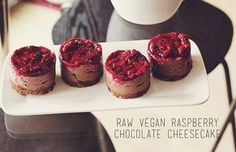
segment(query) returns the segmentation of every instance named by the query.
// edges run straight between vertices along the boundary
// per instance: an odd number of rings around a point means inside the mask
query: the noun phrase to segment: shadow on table
[[[101,124],[96,119],[91,113],[71,114],[46,115],[38,116],[27,116],[21,117],[11,116],[3,113],[1,109],[0,116],[0,132],[1,130],[0,142],[1,152],[36,152],[40,151],[47,152],[82,152],[86,151],[106,152],[110,152],[115,151],[112,143],[108,135]],[[4,125],[4,124],[6,124],[6,129]]]

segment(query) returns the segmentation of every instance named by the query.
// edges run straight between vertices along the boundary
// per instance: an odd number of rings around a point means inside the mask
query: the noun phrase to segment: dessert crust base
[[[39,95],[46,94],[52,90],[53,90],[55,84],[52,85],[52,86],[45,88],[40,88],[36,90],[29,90],[24,88],[19,85],[17,85],[11,81],[11,85],[13,89],[17,91],[18,93],[25,96],[26,95],[30,94],[35,95]]]
[[[112,90],[108,87],[108,88],[112,95],[118,97],[116,98],[125,99],[136,98],[142,96],[146,93],[148,92],[146,91],[148,91],[150,87],[150,82],[148,86],[148,87],[143,90],[143,91],[135,93],[136,94],[124,94],[118,93]]]

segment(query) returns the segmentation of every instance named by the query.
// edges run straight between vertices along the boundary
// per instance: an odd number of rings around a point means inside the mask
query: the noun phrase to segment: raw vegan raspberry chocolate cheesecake
[[[80,87],[84,87],[93,85],[97,83],[100,79],[103,73],[102,58],[102,50],[101,45],[97,43],[90,40],[81,39],[77,38],[73,38],[66,41],[61,45],[60,50],[61,72],[62,79],[68,84],[72,86]]]
[[[27,46],[16,50],[15,51],[11,57],[11,75],[10,79],[12,87],[19,93],[23,95],[31,94],[36,95],[43,94],[47,93],[53,89],[55,82],[55,64],[56,58],[54,53],[53,53],[48,49],[44,47],[40,46],[41,47],[31,46]]]
[[[192,67],[192,63],[191,52],[190,42],[186,35],[182,33],[172,32],[171,33],[161,34],[158,35],[151,38],[148,45],[148,54],[150,59],[151,65],[152,75],[157,78],[163,80],[171,81],[178,80],[186,76],[190,71]]]
[[[133,98],[141,96],[147,92],[149,88],[150,84],[150,68],[149,63],[145,56],[140,53],[139,51],[135,50],[119,50],[110,54],[107,59],[105,64],[106,84],[111,93],[115,96],[119,98]]]

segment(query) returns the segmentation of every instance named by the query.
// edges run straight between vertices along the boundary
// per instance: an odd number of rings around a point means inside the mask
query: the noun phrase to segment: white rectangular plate
[[[22,96],[12,89],[9,80],[10,74],[9,69],[10,55],[8,55],[4,68],[4,73],[2,81],[2,107],[5,113],[12,115],[33,115],[52,114],[63,113],[88,112],[106,110],[126,109],[131,108],[157,107],[162,106],[177,106],[201,104],[207,100],[209,95],[209,90],[207,76],[204,64],[199,50],[196,44],[191,40],[191,47],[193,63],[193,67],[190,73],[182,80],[171,82],[161,81],[151,77],[151,85],[149,91],[141,97],[132,99],[118,99],[111,94],[107,88],[103,77],[100,82],[91,87],[81,88],[77,88],[71,87],[64,83],[60,77],[60,65],[57,57],[56,83],[55,87],[49,94],[38,96],[31,96],[33,95]],[[119,49],[136,49],[142,52],[146,57],[148,53],[146,53],[148,41],[146,40],[142,40],[138,41],[115,42],[109,43],[101,43],[103,50],[103,63],[108,55],[112,52]],[[58,55],[59,46],[50,46],[49,48]]]

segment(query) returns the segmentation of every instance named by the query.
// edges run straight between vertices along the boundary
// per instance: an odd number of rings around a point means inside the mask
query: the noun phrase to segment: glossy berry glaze
[[[101,45],[90,40],[81,39],[77,38],[73,38],[66,41],[61,45],[60,52],[61,56],[60,57],[61,61],[66,65],[70,67],[77,67],[81,65],[92,64],[99,64],[101,63],[102,51]]]
[[[176,32],[172,32],[170,33],[164,34],[160,34],[151,38],[148,45],[148,53],[151,60],[156,60],[159,62],[167,60],[175,59],[180,57],[182,58],[186,58],[190,57],[190,44],[189,40],[185,34]]]
[[[53,53],[48,49],[44,47],[40,46],[41,47],[31,46],[27,46],[16,50],[15,51],[11,57],[11,62],[12,66],[15,70],[18,75],[33,77],[34,76],[39,76],[44,74],[48,72],[53,68],[55,67],[55,63],[56,59],[55,54]]]
[[[139,51],[135,50],[117,50],[108,56],[107,61],[106,59],[105,67],[108,72],[112,74],[113,78],[114,79],[118,82],[123,81],[129,81],[134,79],[146,73],[149,69],[149,63],[145,56],[140,53]]]

